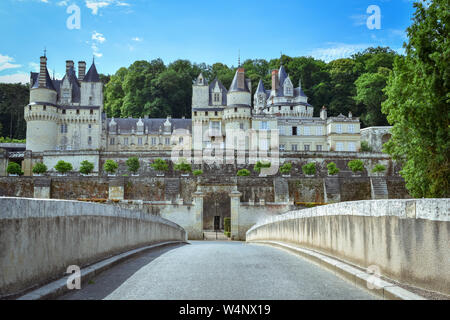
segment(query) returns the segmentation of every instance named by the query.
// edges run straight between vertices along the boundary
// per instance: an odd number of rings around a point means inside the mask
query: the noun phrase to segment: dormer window
[[[220,94],[218,93],[214,93],[214,102],[219,102],[220,100]]]

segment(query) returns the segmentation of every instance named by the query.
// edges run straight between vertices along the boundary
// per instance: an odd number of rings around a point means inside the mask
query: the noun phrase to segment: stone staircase
[[[372,198],[373,200],[380,199],[388,199],[388,193],[387,184],[385,178],[379,177],[373,177],[369,180],[371,180],[371,188]]]
[[[204,231],[203,234],[203,239],[206,241],[227,241],[229,240],[228,236],[227,238],[223,232],[224,231],[217,231],[217,235],[215,231]]]

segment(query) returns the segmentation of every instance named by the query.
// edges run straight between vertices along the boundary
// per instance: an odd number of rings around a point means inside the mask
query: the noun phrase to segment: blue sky
[[[64,76],[66,60],[86,60],[89,66],[94,54],[99,72],[107,74],[115,73],[121,66],[128,66],[136,60],[150,60],[160,57],[166,63],[182,58],[198,63],[203,62],[210,64],[218,62],[236,66],[239,49],[241,54],[241,60],[261,58],[268,59],[279,57],[281,52],[291,56],[312,56],[327,61],[348,56],[370,46],[388,46],[401,52],[402,45],[405,40],[405,29],[410,25],[414,10],[411,0],[259,0],[230,0],[224,1],[202,0],[0,0],[0,28],[3,32],[0,47],[0,82],[27,82],[30,71],[37,71],[39,60],[46,46],[50,74],[55,71],[57,78]],[[369,5],[377,5],[381,11],[381,29],[370,30],[365,23],[370,15],[366,12]],[[73,14],[66,11],[70,5],[76,5],[80,10],[80,29],[69,29],[66,22]]]

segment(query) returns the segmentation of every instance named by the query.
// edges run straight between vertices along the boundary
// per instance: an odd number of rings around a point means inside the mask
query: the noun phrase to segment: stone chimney
[[[353,112],[349,111],[348,118],[351,118],[349,119],[353,118],[352,113]]]
[[[39,83],[39,87],[43,88],[46,87],[46,82],[47,64],[47,59],[45,56],[41,56],[40,59],[40,70],[38,82]]]
[[[245,72],[244,68],[238,68],[237,73],[237,87],[240,89],[245,89]]]
[[[272,73],[272,91],[276,91],[278,89],[279,85],[278,70],[273,70]]]
[[[70,68],[74,68],[74,62],[71,60],[67,60],[66,63],[66,75],[70,69]]]
[[[78,63],[78,77],[79,81],[83,81],[84,78],[86,73],[86,63],[87,62],[81,61],[79,62]]]
[[[325,106],[323,106],[321,111],[320,113],[320,117],[322,120],[326,120],[327,118],[327,110]]]

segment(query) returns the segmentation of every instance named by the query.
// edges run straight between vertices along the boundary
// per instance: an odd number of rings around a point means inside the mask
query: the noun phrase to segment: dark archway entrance
[[[231,209],[229,192],[211,192],[206,194],[203,200],[203,229],[209,231],[224,230],[224,219],[231,216]]]

